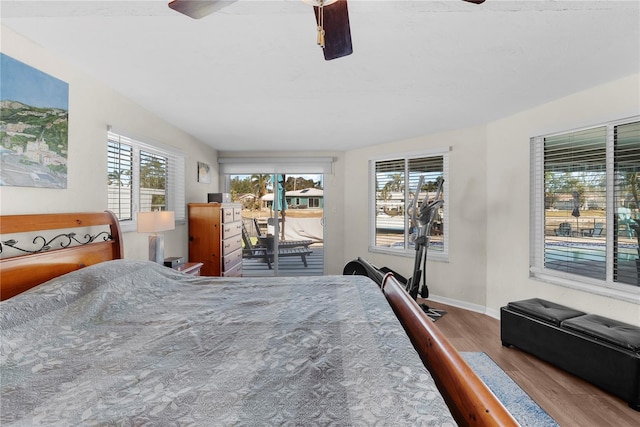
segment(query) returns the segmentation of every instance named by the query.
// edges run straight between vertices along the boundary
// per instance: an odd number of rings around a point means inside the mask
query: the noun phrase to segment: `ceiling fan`
[[[317,40],[323,51],[325,60],[330,60],[349,55],[353,53],[347,4],[347,0],[301,0],[313,6],[316,19],[318,33]],[[199,19],[227,6],[237,0],[174,0],[169,3],[170,8],[195,19]],[[486,0],[462,0],[470,3],[481,4]]]

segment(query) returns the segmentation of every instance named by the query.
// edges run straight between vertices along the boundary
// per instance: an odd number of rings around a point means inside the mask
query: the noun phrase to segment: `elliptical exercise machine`
[[[413,236],[413,241],[415,249],[415,255],[413,273],[406,283],[406,290],[413,299],[417,300],[418,294],[423,298],[428,298],[429,292],[426,280],[427,254],[430,241],[431,230],[439,209],[443,206],[444,202],[442,199],[442,189],[444,180],[441,176],[437,180],[437,188],[435,198],[429,203],[427,192],[418,210],[419,195],[424,181],[424,176],[421,176],[413,200],[410,204],[407,211],[410,215],[410,223],[411,229],[410,240]],[[440,317],[439,313],[431,309],[425,304],[419,304],[423,311],[432,316]]]
[[[384,275],[390,272],[402,284],[413,299],[417,302],[418,293],[422,298],[428,298],[429,293],[426,281],[426,272],[427,252],[430,242],[431,230],[439,209],[443,206],[444,202],[441,198],[444,180],[441,176],[436,180],[437,188],[435,198],[429,203],[427,193],[419,209],[414,208],[418,205],[420,191],[424,182],[424,176],[421,176],[414,198],[410,203],[406,211],[410,215],[409,224],[411,232],[410,239],[414,244],[415,250],[415,258],[412,276],[408,279],[386,267],[379,268],[360,257],[347,263],[343,270],[343,275],[362,275],[367,276],[376,282],[378,286],[382,286]],[[420,308],[434,321],[443,315],[445,311],[432,309],[427,304],[419,304]]]

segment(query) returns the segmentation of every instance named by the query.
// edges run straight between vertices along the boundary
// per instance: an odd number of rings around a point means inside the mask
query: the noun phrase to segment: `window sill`
[[[394,249],[371,246],[368,247],[368,252],[372,253],[376,253],[389,255],[402,257],[407,258],[415,258],[415,250]],[[440,252],[427,251],[427,258],[429,261],[442,262],[449,262],[448,254]]]
[[[640,305],[640,287],[636,287],[632,285],[613,284],[600,281],[589,281],[579,276],[569,275],[563,275],[561,276],[549,273],[544,270],[530,269],[530,278],[547,283],[590,293]]]
[[[120,228],[122,233],[135,232],[137,232],[137,223],[129,220],[130,221],[120,221]],[[186,220],[182,219],[184,220],[176,220],[175,223],[176,227],[181,225],[185,225],[186,224]]]
[[[121,221],[120,224],[120,228],[122,233],[132,232],[136,231],[137,233],[137,224],[131,221]]]

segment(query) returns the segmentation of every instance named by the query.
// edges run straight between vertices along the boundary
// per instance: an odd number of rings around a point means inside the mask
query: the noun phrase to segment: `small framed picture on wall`
[[[197,171],[198,169],[197,176],[197,181],[200,183],[204,183],[208,184],[211,183],[210,169],[210,165],[206,163],[201,162],[197,162]]]

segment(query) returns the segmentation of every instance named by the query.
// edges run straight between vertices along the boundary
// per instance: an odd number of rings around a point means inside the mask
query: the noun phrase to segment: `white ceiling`
[[[640,72],[640,1],[511,1],[487,0],[482,6],[460,1],[396,1],[348,0],[354,54],[327,62],[316,44],[316,26],[312,7],[298,0],[240,0],[203,19],[194,20],[167,8],[168,0],[108,1],[2,1],[2,23],[46,48],[183,130],[219,150],[344,150],[481,124],[620,77]]]

